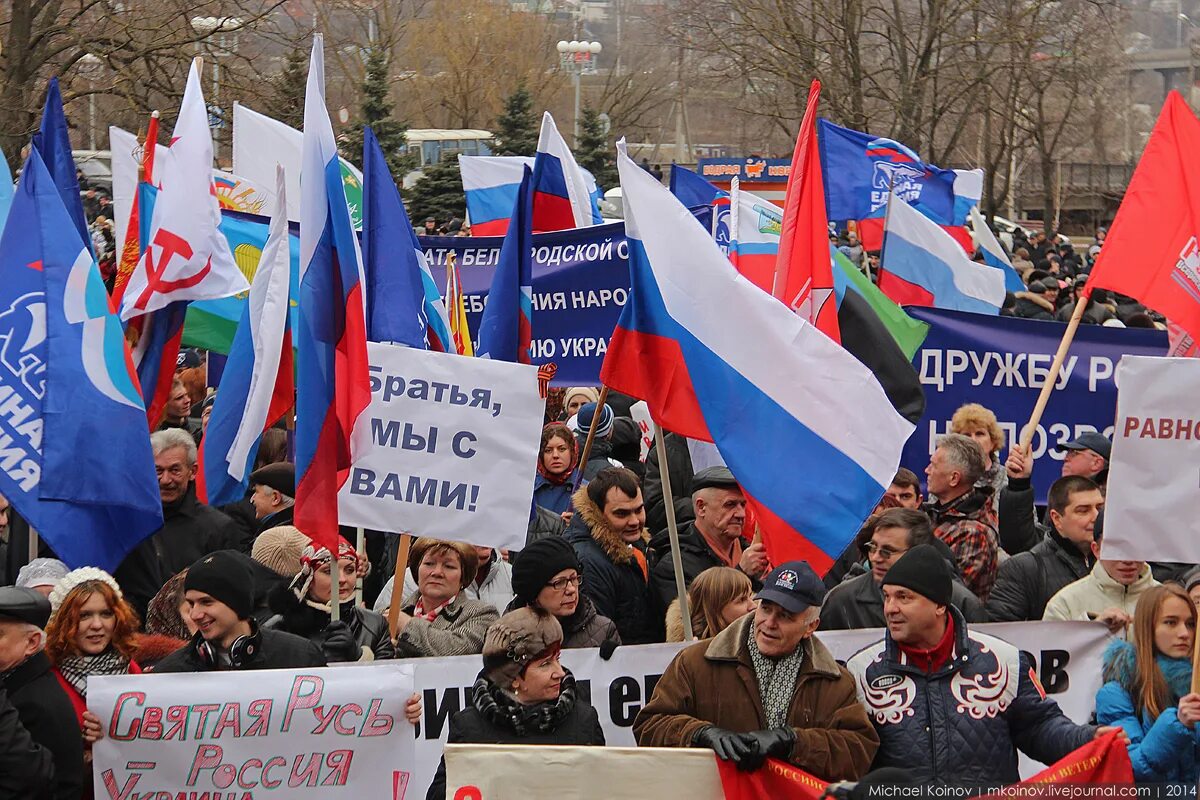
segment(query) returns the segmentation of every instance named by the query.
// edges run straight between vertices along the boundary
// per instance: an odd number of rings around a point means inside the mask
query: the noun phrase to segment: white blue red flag
[[[1026,287],[1010,261],[1008,256],[977,207],[973,207],[970,212],[970,218],[972,225],[972,233],[976,246],[982,254],[986,264],[1001,271],[1004,275],[1006,290],[1012,292],[1024,291]]]
[[[533,240],[531,228],[532,208],[531,171],[525,167],[511,221],[500,251],[498,263],[488,294],[488,301],[479,324],[477,353],[479,357],[525,364],[531,363],[532,273],[532,256]]]
[[[1003,303],[1005,295],[1005,278],[1000,270],[971,261],[956,241],[939,226],[899,197],[893,196],[887,221],[880,263],[878,285],[881,291],[899,305],[917,305],[995,315]]]
[[[714,442],[754,507],[772,559],[803,558],[822,572],[842,553],[891,482],[904,444],[915,426],[897,412],[871,371],[837,343],[736,272],[708,232],[662,185],[628,158],[622,144],[618,157],[629,241],[631,293],[612,338],[601,373],[602,382],[616,390],[647,400],[654,421],[686,437]],[[821,481],[780,481],[783,474],[821,475]]]
[[[120,323],[112,313],[98,267],[72,222],[36,147],[25,162],[0,249],[0,491],[70,568],[92,565],[113,571],[133,547],[162,525],[161,504],[137,381]]]
[[[544,112],[533,170],[533,225],[535,231],[563,230],[600,224],[601,219],[584,172],[578,165],[549,112]]]
[[[201,500],[212,505],[223,505],[243,499],[263,432],[275,424],[294,403],[293,350],[289,328],[290,257],[284,168],[278,165],[274,207],[268,239],[260,257],[248,297],[229,352],[200,451],[200,468],[197,488]]]
[[[471,156],[459,155],[459,162],[472,236],[502,236],[506,233],[524,167],[534,168],[534,157],[511,156]],[[587,193],[591,221],[585,225],[599,224],[603,221],[598,205],[601,194],[592,173],[578,166]],[[546,226],[564,223],[564,215],[553,207],[541,212],[553,214],[543,222],[540,217],[535,219],[534,230],[552,230]],[[573,222],[569,227],[576,227]]]
[[[295,525],[319,545],[335,553],[338,539],[337,491],[347,478],[356,446],[352,441],[355,422],[371,400],[361,258],[344,191],[336,143],[325,103],[323,36],[315,34],[306,89],[300,215],[301,272],[298,305],[298,328],[294,333],[297,363],[296,434],[296,486]]]

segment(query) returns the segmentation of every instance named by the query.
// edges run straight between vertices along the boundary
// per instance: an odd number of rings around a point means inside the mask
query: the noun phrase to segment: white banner
[[[178,797],[251,798],[285,793],[289,798],[385,798],[404,800],[414,759],[412,726],[404,718],[404,705],[413,688],[413,666],[400,662],[382,662],[365,671],[335,668],[98,677],[89,680],[88,705],[103,724],[104,736],[94,747],[94,796],[111,800],[171,800]],[[428,780],[419,788],[408,792],[408,797],[423,797]]]
[[[1192,358],[1173,358],[1125,355],[1117,368],[1118,397],[1107,491],[1103,547],[1105,559],[1149,560],[1187,563],[1197,561],[1196,514],[1200,506],[1200,372],[1200,360]]]
[[[712,750],[659,748],[647,749],[608,747],[602,748],[504,745],[453,744],[446,748],[448,800],[528,800],[533,797],[567,800],[596,797],[595,784],[582,776],[590,776],[603,782],[602,796],[609,798],[686,798],[690,800],[724,800],[725,794]]]
[[[1079,723],[1089,723],[1094,707],[1095,696],[1101,684],[1101,656],[1110,636],[1099,622],[1030,622],[985,624],[973,627],[1010,642],[1031,655],[1044,688],[1070,718]],[[609,661],[602,660],[597,649],[563,650],[561,663],[574,674],[581,694],[596,708],[608,746],[636,746],[632,733],[633,719],[652,694],[661,674],[683,644],[619,646]],[[406,660],[415,667],[415,682],[423,697],[423,717],[418,732],[411,785],[422,792],[433,779],[449,729],[449,718],[469,705],[470,689],[483,667],[480,655],[450,658]],[[817,636],[839,661],[844,661],[860,649],[882,638],[882,629],[821,632]],[[1022,756],[1022,775],[1033,775],[1041,766]],[[649,792],[639,796],[654,797]]]
[[[339,521],[346,525],[453,540],[467,540],[478,546],[519,549],[525,545],[544,408],[538,392],[536,367],[381,344],[369,343],[372,401],[356,423],[354,437],[370,444],[359,454],[339,495]]]

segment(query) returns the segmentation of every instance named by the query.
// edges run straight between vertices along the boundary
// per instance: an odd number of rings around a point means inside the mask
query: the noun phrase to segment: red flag
[[[1131,764],[1125,744],[1118,738],[1120,731],[1113,731],[1073,751],[1057,762],[1018,784],[1031,790],[1023,793],[1022,797],[1039,795],[1034,787],[1050,784],[1071,783],[1102,784],[1133,784],[1133,777]],[[732,762],[716,760],[725,800],[757,800],[761,798],[797,798],[801,800],[819,800],[829,783],[783,761],[768,758],[763,767],[753,772],[740,771]],[[995,794],[983,796],[980,800],[1012,796]],[[1058,796],[1047,789],[1043,797],[1050,798]]]
[[[1106,288],[1132,297],[1163,314],[1194,337],[1200,339],[1200,162],[1195,158],[1200,149],[1200,124],[1178,92],[1169,93],[1084,290],[1089,295],[1094,288]]]
[[[833,340],[840,343],[829,243],[824,190],[816,131],[816,123],[820,89],[819,81],[813,80],[794,152],[785,201],[780,243],[772,294],[816,326]]]

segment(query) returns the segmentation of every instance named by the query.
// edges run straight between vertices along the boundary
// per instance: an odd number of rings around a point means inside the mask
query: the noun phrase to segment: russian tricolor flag
[[[512,222],[504,239],[478,331],[478,357],[527,364],[531,363],[532,273],[532,233],[530,223],[532,212],[531,171],[525,167],[512,216]]]
[[[587,179],[557,128],[550,113],[544,112],[533,170],[533,230],[540,232],[585,227],[597,224],[601,221],[591,195]]]
[[[335,137],[325,104],[322,35],[314,36],[306,93],[301,192],[299,327],[295,334],[297,348],[296,499],[295,524],[317,544],[335,553],[338,539],[337,491],[346,480],[356,446],[351,441],[356,420],[370,402],[370,393],[361,255],[345,196]]]
[[[714,442],[755,509],[773,561],[803,557],[820,572],[832,564],[858,530],[894,477],[902,448],[915,426],[896,411],[872,373],[847,351],[737,272],[707,232],[669,191],[627,157],[622,144],[618,157],[629,239],[631,294],[614,333],[600,377],[611,388],[647,400],[655,422],[687,437]],[[781,479],[788,475],[822,475],[821,482]]]
[[[1005,281],[1003,273],[997,269],[971,261],[956,240],[934,222],[894,194],[890,200],[880,265],[878,285],[881,291],[899,305],[921,305],[953,310],[997,315],[1005,297]]]
[[[511,214],[525,167],[535,168],[534,157],[508,156],[473,156],[459,155],[459,164],[472,236],[503,236],[507,231]],[[581,176],[587,195],[588,214],[579,216],[584,221],[576,225],[573,208],[571,221],[566,228],[583,227],[603,223],[598,204],[601,193],[592,174],[576,164],[570,152],[566,151],[571,163]],[[561,203],[556,206],[552,200],[550,205],[535,211],[534,231],[544,231],[561,229],[553,226],[565,224],[565,213]],[[547,194],[564,191],[565,182],[560,161],[557,169],[547,169]]]
[[[277,164],[276,204],[269,232],[228,357],[207,429],[201,444],[198,486],[202,501],[216,506],[238,501],[244,496],[263,432],[277,422],[294,403],[293,351],[288,322],[290,295],[290,255],[284,168]]]
[[[995,236],[977,207],[972,207],[970,214],[973,237],[976,245],[982,253],[985,263],[1001,271],[1004,275],[1006,290],[1010,292],[1016,292],[1025,291],[1026,287],[1011,263],[1002,246]]]

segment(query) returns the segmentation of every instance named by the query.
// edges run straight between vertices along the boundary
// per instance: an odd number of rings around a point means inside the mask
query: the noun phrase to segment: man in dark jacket
[[[236,524],[220,511],[198,501],[195,490],[197,448],[190,436],[180,429],[168,429],[154,432],[151,437],[163,508],[164,526],[135,547],[126,557],[114,574],[128,600],[143,619],[149,602],[168,579],[207,553],[222,549],[233,549],[249,553],[249,542]]]
[[[575,493],[573,503],[576,511],[566,535],[578,555],[583,574],[582,592],[594,602],[597,613],[614,620],[624,644],[638,644],[662,641],[664,636],[664,610],[650,580],[646,549],[645,510],[640,488],[635,475],[625,468],[607,468],[600,471],[590,483]]]
[[[55,770],[53,755],[50,751],[35,741],[22,723],[18,711],[12,704],[2,681],[0,681],[0,798],[23,798],[36,796],[36,792],[53,781]]]
[[[1055,305],[1058,294],[1058,281],[1051,276],[1042,280],[1034,281],[1030,284],[1027,291],[1017,292],[1013,315],[1020,318],[1049,321],[1055,321]]]
[[[252,578],[244,563],[232,553],[217,552],[206,556],[190,566],[184,581],[185,599],[190,605],[189,615],[198,631],[189,643],[160,662],[154,669],[154,673],[167,673],[319,667],[327,665],[320,648],[307,639],[280,631],[260,629],[252,617],[253,605]]]
[[[45,641],[44,628],[51,614],[51,604],[44,595],[31,589],[3,586],[0,590],[0,672],[11,703],[17,710],[20,722],[35,742],[48,750],[53,758],[54,779],[20,796],[42,800],[79,800],[84,784],[82,734],[71,702],[52,672],[52,665],[43,650]]]
[[[869,537],[864,549],[871,566],[870,571],[847,579],[827,593],[820,615],[820,630],[839,630],[883,627],[885,623],[881,583],[888,570],[902,554],[917,546],[936,542],[928,517],[921,512],[905,508],[893,508],[879,514],[869,521],[865,533]],[[963,612],[968,622],[987,622],[988,617],[982,603],[956,578],[952,585],[952,603]],[[947,548],[943,556],[953,563],[953,556]]]
[[[907,770],[915,783],[991,786],[1019,781],[1017,750],[1050,765],[1110,729],[1075,725],[1037,684],[1030,660],[1016,647],[992,636],[970,631],[960,612],[951,605],[951,571],[932,546],[919,546],[905,553],[889,570],[882,584],[887,630],[884,639],[861,650],[846,663],[856,681],[858,698],[867,710],[881,739],[873,768],[900,767]]]
[[[249,499],[254,509],[257,522],[255,536],[270,528],[294,523],[295,469],[293,464],[286,462],[279,462],[266,465],[252,472],[249,477],[249,482],[252,492]]]
[[[679,546],[685,586],[690,586],[695,577],[708,568],[721,566],[737,568],[750,577],[756,588],[769,567],[764,544],[748,544],[743,538],[746,506],[745,496],[730,470],[722,465],[702,469],[695,477],[692,496],[695,519],[679,528]],[[669,549],[661,553],[652,571],[653,580],[665,609],[677,596],[673,552]]]
[[[1035,511],[1035,495],[1031,480],[1033,461],[1027,449],[1015,444],[1011,449],[1005,465],[1009,481],[999,497],[999,536],[1001,546],[1010,556],[1030,549],[1042,539]],[[1107,478],[1108,462],[1111,452],[1111,442],[1099,432],[1084,432],[1075,439],[1058,445],[1058,450],[1064,453],[1062,477],[1076,475],[1088,478],[1103,489]]]
[[[1087,576],[1094,565],[1091,549],[1096,522],[1104,503],[1104,497],[1095,482],[1080,476],[1068,476],[1059,479],[1051,487],[1048,498],[1048,516],[1051,523],[1042,540],[1030,550],[1018,553],[1001,565],[988,604],[989,618],[994,621],[1042,620],[1047,602],[1063,587]]]

